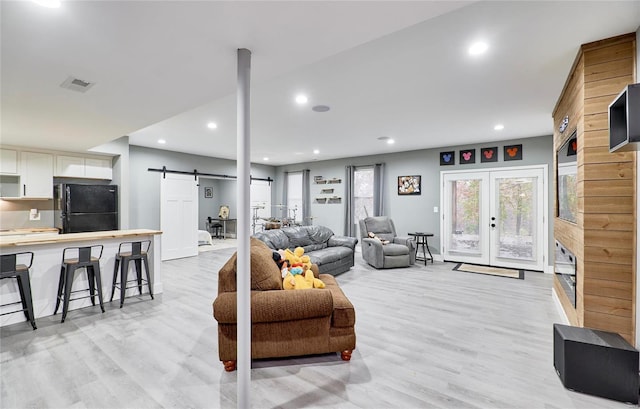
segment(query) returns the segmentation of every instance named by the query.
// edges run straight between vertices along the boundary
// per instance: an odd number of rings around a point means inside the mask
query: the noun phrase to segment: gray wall
[[[164,166],[169,170],[192,171],[197,168],[198,172],[236,176],[236,161],[148,148],[132,145],[129,150],[130,166],[130,228],[134,229],[139,228],[160,229],[160,185],[161,173],[148,171],[148,167],[160,169]],[[203,230],[207,216],[217,216],[219,204],[229,204],[231,208],[231,217],[237,217],[235,180],[209,179],[202,178],[199,194],[202,214],[198,215],[199,225]],[[255,164],[250,167],[252,177],[266,178],[275,176],[275,167]],[[204,182],[214,187],[214,199],[204,199]]]
[[[429,240],[430,247],[439,253],[440,241],[440,212],[434,214],[433,207],[440,207],[440,171],[481,169],[544,164],[548,166],[548,187],[549,212],[547,216],[549,232],[549,256],[553,247],[553,219],[554,209],[552,205],[554,201],[553,160],[553,136],[538,137],[480,144],[473,144],[390,154],[358,157],[327,161],[316,161],[278,167],[275,179],[275,192],[276,202],[280,202],[282,197],[282,182],[285,171],[311,170],[311,214],[314,218],[313,224],[324,225],[330,228],[337,234],[344,234],[344,179],[346,165],[364,166],[379,163],[385,163],[385,190],[384,194],[385,214],[392,217],[400,235],[412,231],[429,231],[434,233],[435,237]],[[313,185],[313,177],[318,175],[327,178],[338,177],[343,179],[343,184],[330,186],[335,188],[334,194],[343,197],[343,204],[316,204],[312,201],[322,185]],[[422,194],[414,196],[399,196],[396,189],[397,177],[404,175],[422,175]],[[502,146],[513,144],[523,144],[523,160],[504,162],[502,155]],[[499,162],[480,163],[479,154],[480,147],[499,147]],[[476,164],[459,165],[458,150],[468,148],[476,148]],[[456,166],[439,166],[439,152],[456,150]]]

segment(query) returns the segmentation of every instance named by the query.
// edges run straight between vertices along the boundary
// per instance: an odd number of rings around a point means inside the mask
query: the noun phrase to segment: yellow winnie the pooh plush
[[[296,289],[325,288],[325,284],[319,279],[315,278],[310,266],[312,264],[308,255],[304,255],[304,250],[302,247],[298,247],[293,251],[286,249],[284,252],[284,256],[289,266],[282,269],[283,277],[283,287],[285,290]]]

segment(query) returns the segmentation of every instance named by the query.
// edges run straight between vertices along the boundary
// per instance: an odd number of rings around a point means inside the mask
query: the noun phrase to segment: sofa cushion
[[[293,227],[285,228],[281,229],[284,234],[288,237],[289,243],[289,248],[303,247],[309,244],[313,244],[307,233],[307,228],[303,226],[299,227]]]
[[[286,234],[280,229],[273,229],[271,230],[267,230],[263,232],[257,232],[254,236],[262,241],[267,244],[268,247],[275,250],[281,249],[285,249],[290,247],[289,240]]]
[[[392,256],[405,255],[409,254],[409,249],[410,248],[405,245],[391,243],[384,245],[383,246],[383,254],[386,256]]]
[[[388,218],[384,217],[368,217],[364,219],[364,223],[366,227],[367,233],[371,232],[376,234],[380,239],[392,241],[395,236],[395,232]]]
[[[304,246],[303,247],[305,254],[307,254],[314,251],[320,250],[327,247],[327,243],[326,242],[324,243],[312,244]]]
[[[341,246],[336,247],[329,247],[322,249],[314,251],[308,254],[312,262],[320,266],[326,264],[343,259],[343,258],[351,256],[353,252],[350,248]]]
[[[307,227],[307,233],[311,241],[316,244],[325,243],[333,236],[334,236],[334,232],[326,226],[312,225]]]
[[[251,290],[261,291],[270,290],[282,290],[282,280],[280,270],[273,259],[273,251],[263,242],[255,238],[251,238],[250,242],[251,262]],[[232,256],[222,268],[219,273],[219,292],[235,292],[237,289],[237,251]]]

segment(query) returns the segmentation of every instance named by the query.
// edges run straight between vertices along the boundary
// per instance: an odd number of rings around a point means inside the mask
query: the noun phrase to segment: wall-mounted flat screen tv
[[[609,149],[611,152],[619,150],[632,150],[637,149],[637,145],[640,140],[640,83],[636,84],[631,84],[625,87],[609,106],[608,110],[609,126]]]
[[[557,179],[556,184],[557,206],[557,216],[561,219],[574,223],[577,223],[577,152],[578,148],[577,143],[577,134],[575,131],[567,140],[557,152]]]

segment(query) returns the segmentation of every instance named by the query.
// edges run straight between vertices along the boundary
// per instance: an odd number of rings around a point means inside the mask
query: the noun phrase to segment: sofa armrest
[[[384,256],[383,245],[380,240],[366,237],[362,239],[361,249],[364,260],[371,265],[376,268],[383,268],[384,264]]]
[[[260,323],[299,320],[311,318],[331,316],[333,311],[333,299],[330,291],[325,289],[309,289],[305,290],[285,290],[251,291],[251,317],[252,323]],[[237,301],[236,292],[227,292],[218,295],[213,304],[213,315],[219,324],[235,324],[237,320]]]
[[[410,236],[396,236],[393,241],[393,243],[405,245],[409,248],[410,256],[410,265],[415,264],[416,252],[416,242],[414,237]]]
[[[350,249],[355,250],[355,247],[358,242],[357,238],[346,236],[339,236],[333,235],[335,236],[330,237],[327,243],[328,246],[331,247],[342,246],[352,248]]]

